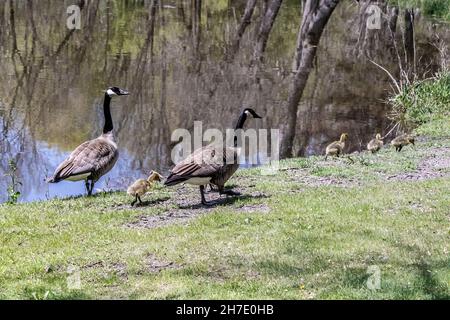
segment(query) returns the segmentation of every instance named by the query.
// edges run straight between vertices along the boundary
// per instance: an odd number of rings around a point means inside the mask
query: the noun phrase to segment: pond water
[[[124,189],[134,178],[146,176],[151,169],[166,172],[171,165],[170,154],[174,145],[170,140],[171,132],[178,127],[192,130],[194,121],[203,121],[204,127],[224,130],[233,126],[243,106],[251,106],[264,117],[261,121],[250,121],[247,126],[261,128],[283,128],[288,116],[284,108],[292,73],[291,69],[300,17],[298,1],[284,1],[271,34],[263,62],[256,71],[250,67],[260,13],[264,2],[258,2],[254,17],[243,38],[239,52],[233,61],[224,61],[224,54],[245,7],[245,1],[230,0],[190,1],[163,1],[152,23],[149,14],[151,1],[86,1],[81,13],[81,29],[71,30],[66,28],[67,8],[73,1],[47,0],[38,2],[13,0],[0,2],[0,202],[6,201],[9,182],[9,160],[16,162],[21,202],[84,194],[84,183],[63,182],[49,185],[44,180],[78,144],[100,135],[103,122],[102,102],[104,89],[113,84],[130,90],[131,96],[112,100],[112,113],[121,157],[113,170],[95,186],[101,190]],[[344,1],[335,12],[322,38],[316,62],[301,102],[294,151],[299,156],[322,154],[327,143],[338,138],[342,131],[350,134],[348,152],[362,149],[377,132],[386,133],[391,124],[386,117],[387,107],[384,101],[391,88],[388,77],[369,60],[375,61],[392,71],[397,69],[396,55],[392,51],[392,39],[387,34],[384,23],[381,30],[371,30],[362,37],[360,8],[356,3]],[[448,27],[419,17],[416,22],[416,45],[422,71],[434,72],[439,64],[439,51],[432,43],[449,40]]]

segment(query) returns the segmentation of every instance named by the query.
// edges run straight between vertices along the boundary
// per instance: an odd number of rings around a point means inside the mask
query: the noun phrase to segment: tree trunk
[[[390,10],[388,20],[389,18],[389,28],[393,35],[394,34],[395,34],[397,29],[397,25],[399,10],[397,7],[391,7]]]
[[[293,144],[296,130],[298,106],[308,79],[310,73],[313,67],[313,62],[316,55],[318,45],[324,29],[339,0],[307,0],[304,7],[301,28],[299,29],[298,44],[294,57],[294,66],[298,66],[289,89],[288,100],[286,105],[288,119],[284,134],[282,134],[282,138],[280,152],[280,156],[284,158],[292,156]]]
[[[193,29],[192,28],[193,40],[193,46],[195,54],[197,55],[199,50],[201,33],[201,11],[202,1],[200,0],[191,0],[192,19],[192,23]]]
[[[257,36],[257,40],[254,52],[254,62],[262,62],[263,56],[272,27],[279,10],[283,0],[271,0],[266,9],[260,25],[259,31]]]
[[[228,50],[227,57],[228,62],[233,60],[236,53],[238,52],[240,44],[241,39],[247,27],[251,22],[251,20],[256,4],[257,0],[248,0],[246,4],[246,7],[244,13],[242,17],[235,37],[233,41]]]
[[[170,141],[170,137],[169,128],[167,117],[167,72],[168,74],[167,54],[166,23],[164,11],[164,0],[160,0],[159,3],[160,34],[160,55],[162,58],[160,69],[161,86],[159,110],[160,117],[159,121],[161,125],[162,125],[158,136],[160,141],[158,142],[159,148],[158,154],[162,159],[166,159],[169,152],[166,141]],[[197,1],[201,4],[201,0]]]
[[[405,22],[404,39],[404,45],[406,57],[406,62],[407,66],[415,72],[415,54],[414,31],[414,9],[406,9],[404,17]]]
[[[192,43],[193,51],[193,68],[195,73],[197,74],[200,72],[202,60],[201,62],[200,50],[201,36],[202,29],[201,20],[202,0],[191,0],[191,13],[192,33],[192,37],[193,45]]]

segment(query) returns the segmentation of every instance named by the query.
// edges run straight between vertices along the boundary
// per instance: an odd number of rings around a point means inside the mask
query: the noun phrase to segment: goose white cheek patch
[[[107,93],[109,96],[116,95],[116,94],[113,90],[109,89],[108,88]]]

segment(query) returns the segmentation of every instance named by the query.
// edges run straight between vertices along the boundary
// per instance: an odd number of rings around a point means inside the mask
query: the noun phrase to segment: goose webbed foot
[[[206,186],[202,185],[200,186],[201,200],[202,205],[206,206],[210,206],[214,204],[213,203],[206,201],[205,196],[205,187]]]
[[[134,207],[138,200],[138,196],[136,194],[135,200],[131,203],[131,207]]]
[[[216,203],[205,201],[207,200],[202,200],[202,205],[207,206],[209,207],[214,205]]]
[[[92,181],[86,180],[85,182],[87,193],[88,196],[92,196],[92,192],[94,187],[94,182]]]
[[[236,191],[234,191],[230,189],[226,190],[221,190],[219,191],[221,195],[224,194],[224,195],[233,196],[237,196],[241,195],[241,193]]]
[[[209,192],[217,192],[220,190],[213,185],[214,184],[209,184],[209,188],[210,188]]]

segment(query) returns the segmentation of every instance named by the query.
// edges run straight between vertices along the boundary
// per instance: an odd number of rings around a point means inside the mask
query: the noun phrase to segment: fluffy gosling
[[[403,147],[410,144],[414,145],[415,143],[415,138],[413,135],[407,134],[402,134],[391,141],[391,145],[394,146],[397,152],[400,152]]]
[[[345,142],[348,138],[348,134],[346,133],[342,133],[339,141],[335,141],[330,144],[326,147],[326,155],[325,160],[327,160],[328,156],[335,156],[339,157],[339,155],[343,153],[343,149],[345,148]]]
[[[381,136],[382,135],[378,133],[375,138],[370,141],[367,146],[367,150],[373,153],[375,153],[380,150],[383,146],[383,140]]]
[[[148,180],[143,179],[139,179],[134,182],[127,190],[127,194],[136,198],[135,199],[131,204],[131,207],[135,205],[138,200],[140,205],[141,204],[142,204],[141,196],[142,196],[148,192],[151,188],[153,182],[156,181],[161,181],[162,177],[159,173],[155,171],[151,171],[150,176],[146,179]]]

